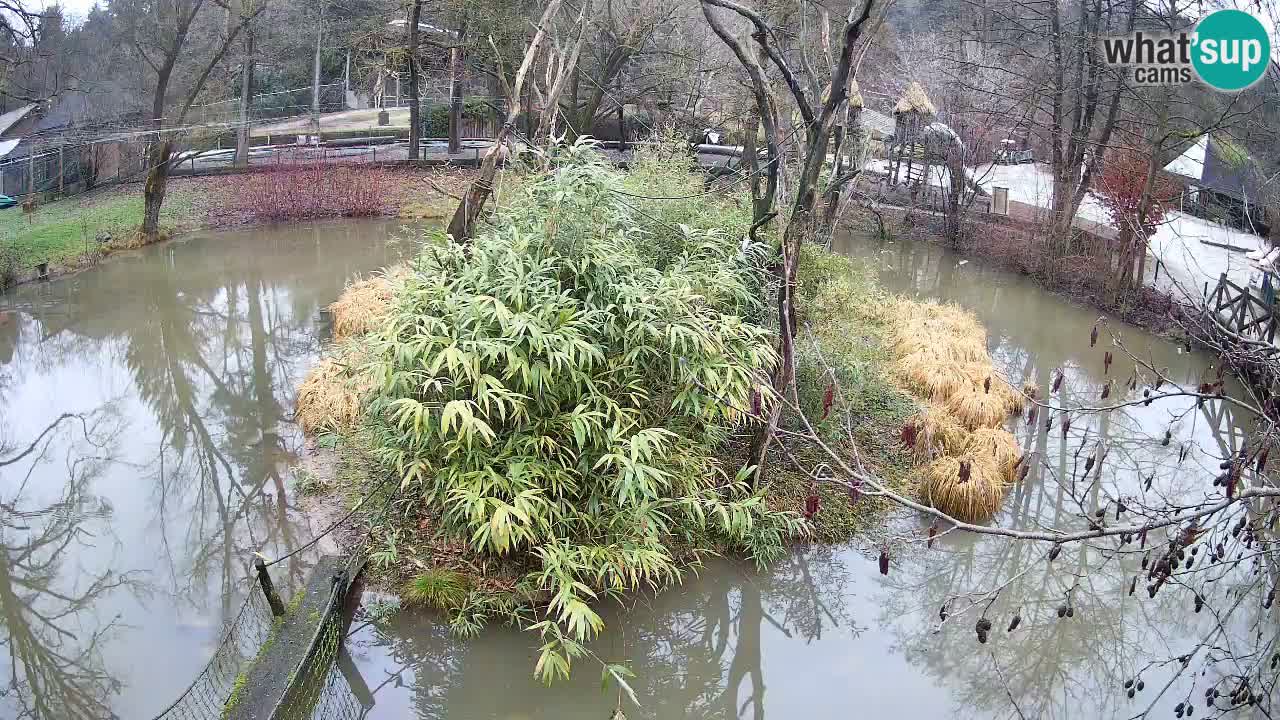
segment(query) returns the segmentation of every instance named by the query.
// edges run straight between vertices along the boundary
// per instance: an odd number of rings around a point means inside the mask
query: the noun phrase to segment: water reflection
[[[1193,591],[1175,584],[1149,599],[1141,566],[1144,549],[1104,541],[1070,548],[1050,563],[1047,546],[945,534],[927,551],[918,541],[925,528],[908,516],[890,527],[894,558],[889,576],[879,576],[874,558],[856,548],[805,548],[763,576],[730,561],[713,563],[675,590],[611,612],[595,651],[607,662],[625,662],[634,672],[639,709],[613,691],[601,694],[597,666],[579,662],[572,680],[544,689],[530,675],[537,654],[531,636],[496,627],[467,642],[452,638],[438,618],[406,611],[389,621],[367,623],[354,633],[351,651],[377,702],[369,717],[607,718],[620,701],[628,718],[956,717],[965,718],[1121,718],[1169,714],[1190,695],[1199,698],[1218,670],[1180,674],[1175,659],[1215,631],[1221,619],[1240,658],[1275,641],[1277,624],[1269,609],[1232,606],[1238,588],[1257,580],[1246,572],[1222,572],[1204,613],[1193,612]],[[1019,443],[1038,458],[1033,475],[1011,490],[997,523],[1011,527],[1080,527],[1086,517],[1124,497],[1133,518],[1167,498],[1202,494],[1250,423],[1219,402],[1173,401],[1100,413],[1076,412],[1066,435],[1044,415],[1014,424]],[[1044,292],[1024,279],[964,263],[938,247],[842,238],[836,249],[874,261],[883,283],[894,290],[957,302],[976,312],[989,331],[989,347],[1002,375],[1014,383],[1033,382],[1045,398],[1058,368],[1066,372],[1060,399],[1073,409],[1097,405],[1102,384],[1115,379],[1113,399],[1139,396],[1126,386],[1133,363],[1104,367],[1104,343],[1091,348],[1088,337],[1098,314]],[[1118,327],[1129,349],[1189,386],[1212,374],[1211,359],[1132,328]],[[988,643],[979,644],[974,627],[984,612],[995,626]],[[1131,701],[1123,682],[1141,673],[1148,688]],[[1086,458],[1105,448],[1107,459],[1086,472]]]
[[[295,387],[319,349],[323,326],[321,312],[352,275],[385,265],[400,249],[387,243],[394,226],[339,223],[194,238],[149,249],[59,282],[23,288],[0,300],[0,447],[16,447],[42,436],[41,449],[0,468],[0,495],[8,502],[3,544],[11,559],[6,578],[35,573],[43,587],[56,588],[62,608],[25,615],[5,602],[5,630],[13,639],[48,630],[68,683],[55,684],[45,655],[18,656],[18,642],[2,673],[24,676],[22,698],[69,696],[57,704],[33,704],[29,714],[40,717],[103,717],[107,707],[121,717],[145,717],[166,705],[194,676],[219,640],[221,625],[249,587],[243,582],[253,551],[276,557],[299,547],[314,535],[295,507],[288,466],[307,447],[291,418]],[[110,455],[74,441],[56,419],[63,415],[112,419]],[[277,584],[301,584],[314,559],[301,552],[282,565]],[[15,519],[27,535],[17,536],[7,528],[10,519],[49,508],[41,525]],[[30,533],[52,534],[34,553]],[[40,435],[48,424],[59,430]]]
[[[87,719],[107,716],[107,703],[119,684],[105,669],[100,648],[114,630],[115,621],[81,618],[82,611],[110,594],[128,589],[134,582],[130,574],[107,569],[88,574],[64,573],[64,562],[94,544],[110,543],[112,538],[90,530],[111,517],[112,509],[107,499],[93,495],[90,488],[114,452],[113,438],[120,426],[109,405],[91,416],[62,415],[24,445],[0,444],[0,470],[21,480],[0,490],[0,635],[6,654],[8,683],[0,695],[0,708],[7,708],[9,717]],[[65,470],[62,485],[50,487],[57,479],[37,472],[45,462]],[[57,456],[63,440],[68,451]]]
[[[670,593],[638,600],[634,605],[606,609],[606,625],[616,629],[593,648],[603,661],[625,663],[637,676],[631,684],[644,707],[634,708],[619,690],[600,691],[599,666],[580,661],[571,680],[546,688],[535,682],[530,671],[537,652],[530,635],[511,628],[492,628],[473,640],[452,638],[445,624],[432,617],[404,611],[391,621],[368,622],[354,633],[349,648],[361,673],[371,686],[376,704],[369,717],[605,718],[620,702],[628,718],[766,718],[766,708],[777,710],[770,691],[771,669],[765,649],[790,653],[786,648],[855,637],[859,631],[853,620],[851,597],[844,592],[851,580],[842,555],[826,549],[793,556],[766,575],[727,561],[712,562],[697,579]],[[787,682],[798,667],[783,670],[778,679]]]

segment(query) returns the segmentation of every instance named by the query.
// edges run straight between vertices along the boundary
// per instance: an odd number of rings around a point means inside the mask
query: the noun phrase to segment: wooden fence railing
[[[1208,307],[1228,329],[1239,335],[1275,344],[1277,332],[1280,327],[1280,313],[1273,293],[1269,301],[1230,281],[1224,272],[1220,278],[1218,285],[1208,300]]]

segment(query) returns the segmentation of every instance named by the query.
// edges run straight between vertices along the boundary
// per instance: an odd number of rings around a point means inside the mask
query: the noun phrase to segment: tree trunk
[[[172,141],[165,139],[153,144],[148,159],[150,168],[144,186],[144,217],[140,231],[148,243],[159,239],[160,227],[160,213],[166,195],[169,166],[168,160],[172,147]]]
[[[422,5],[422,0],[414,0],[410,11],[408,29],[409,92],[410,96],[409,129],[409,138],[408,159],[415,160],[420,157],[420,84],[418,63],[419,29]]]
[[[459,153],[461,149],[461,130],[464,101],[462,86],[463,62],[463,51],[460,45],[455,45],[450,51],[450,99],[448,119],[448,148],[450,153]],[[461,31],[457,42],[461,43]]]
[[[533,37],[526,49],[523,60],[507,93],[508,109],[504,123],[497,132],[492,146],[483,159],[478,176],[472,183],[463,197],[450,220],[447,233],[455,242],[465,243],[470,240],[477,220],[493,190],[499,157],[503,152],[506,141],[515,128],[519,113],[519,99],[524,88],[524,81],[545,38],[547,30],[562,4],[562,0],[550,0],[547,4]]]
[[[320,127],[320,113],[321,109],[320,98],[321,54],[323,35],[324,3],[322,2],[319,7],[319,16],[316,31],[316,41],[313,65],[313,89],[312,106],[313,126],[317,142],[319,141]]]
[[[571,50],[547,91],[538,122],[537,135],[528,136],[531,142],[540,144],[550,138],[556,123],[557,117],[560,113],[560,99],[566,87],[572,79],[576,82],[580,53],[587,36],[586,29],[588,25],[586,18],[592,4],[588,1],[582,4],[578,19],[578,35]],[[620,128],[622,120],[619,114]]]
[[[255,60],[255,40],[254,33],[250,31],[245,33],[245,57],[243,61],[240,92],[239,115],[239,126],[237,130],[237,141],[235,159],[235,167],[246,167],[249,162],[250,134],[250,107],[254,84]]]

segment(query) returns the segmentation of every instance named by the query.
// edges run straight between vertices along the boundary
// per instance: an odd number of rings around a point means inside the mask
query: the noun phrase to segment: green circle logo
[[[1216,11],[1205,17],[1197,26],[1191,63],[1201,80],[1217,90],[1233,92],[1247,88],[1263,77],[1271,57],[1271,42],[1264,26],[1255,16],[1243,11],[1227,9]]]

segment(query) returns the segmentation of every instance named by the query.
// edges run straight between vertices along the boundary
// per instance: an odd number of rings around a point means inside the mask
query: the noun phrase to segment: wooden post
[[[285,607],[274,586],[263,559],[259,557],[255,559],[255,567],[262,590],[266,598],[274,616],[280,617],[285,615]]]
[[[34,193],[35,163],[36,146],[34,142],[29,150],[28,161],[28,195],[34,198]]]
[[[64,146],[60,144],[58,151],[58,162],[59,184],[59,195],[63,195],[65,190],[64,169]]]

